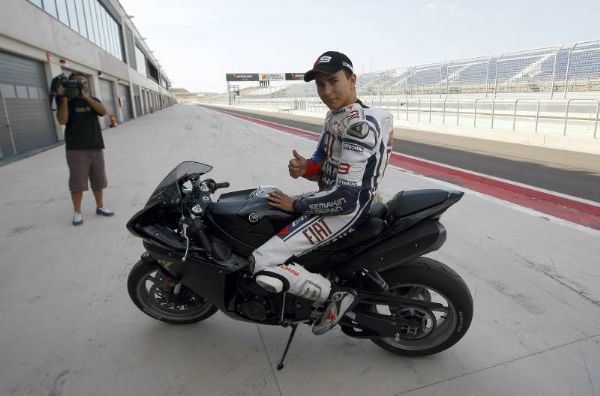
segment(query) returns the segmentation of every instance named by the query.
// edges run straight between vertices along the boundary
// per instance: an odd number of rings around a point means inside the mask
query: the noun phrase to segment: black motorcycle
[[[298,217],[269,206],[266,197],[274,188],[262,187],[222,194],[216,202],[210,196],[219,189],[229,187],[229,183],[217,183],[211,179],[200,179],[213,168],[197,162],[183,162],[172,170],[157,187],[142,210],[135,214],[127,224],[128,231],[142,239],[146,251],[132,269],[128,278],[128,292],[136,306],[155,319],[174,324],[190,324],[206,319],[219,310],[234,319],[269,325],[290,326],[292,330],[279,366],[281,368],[298,324],[311,324],[323,313],[323,307],[315,306],[314,302],[286,293],[272,294],[257,285],[251,270],[250,253]],[[351,337],[369,339],[384,349],[401,355],[414,356],[430,355],[448,349],[464,336],[472,321],[473,301],[467,285],[456,272],[441,262],[421,256],[440,248],[446,239],[446,230],[438,220],[445,210],[461,199],[463,192],[438,190],[401,191],[388,202],[373,204],[367,219],[350,235],[292,260],[313,272],[321,273],[334,283],[354,288],[358,294],[358,305],[338,322],[342,332]]]

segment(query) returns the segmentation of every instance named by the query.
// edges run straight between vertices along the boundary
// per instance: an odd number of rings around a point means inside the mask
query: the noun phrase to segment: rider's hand
[[[269,194],[267,198],[269,205],[275,208],[288,212],[293,213],[294,211],[293,205],[295,198],[288,195],[280,191],[276,190]]]
[[[305,173],[307,169],[308,163],[307,159],[303,157],[294,149],[293,154],[294,158],[290,160],[288,165],[289,173],[292,178],[297,178],[301,176]]]
[[[65,87],[62,85],[58,85],[57,89],[56,90],[56,95],[60,97],[61,96],[63,96],[65,91]]]
[[[81,88],[81,95],[83,99],[87,99],[92,97],[89,96],[88,88],[87,84],[84,84]]]

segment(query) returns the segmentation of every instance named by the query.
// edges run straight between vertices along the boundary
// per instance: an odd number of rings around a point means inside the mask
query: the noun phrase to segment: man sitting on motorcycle
[[[253,252],[254,272],[258,284],[272,292],[286,292],[327,305],[324,313],[313,325],[313,333],[322,334],[334,327],[345,313],[357,304],[357,296],[354,290],[337,286],[321,275],[309,271],[289,260],[349,235],[367,216],[389,159],[393,137],[393,117],[391,113],[382,109],[370,108],[357,99],[356,88],[357,77],[354,73],[352,63],[347,56],[339,52],[327,51],[320,56],[304,77],[305,82],[315,80],[319,97],[330,110],[327,114],[318,147],[312,157],[307,160],[294,150],[294,157],[289,164],[289,173],[294,178],[302,177],[318,181],[319,191],[291,197],[280,191],[272,192],[268,198],[270,206],[286,211],[299,213],[301,216]]]

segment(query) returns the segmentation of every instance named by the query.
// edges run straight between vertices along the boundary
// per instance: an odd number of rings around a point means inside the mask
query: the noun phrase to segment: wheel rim
[[[396,308],[385,305],[375,305],[375,311],[379,314],[388,315],[398,318],[416,320],[420,322],[421,326],[403,326],[400,332],[393,337],[379,339],[392,347],[415,351],[433,348],[441,344],[451,337],[454,332],[457,321],[456,309],[450,300],[441,292],[431,287],[419,284],[399,284],[389,291],[396,295],[421,301],[434,302],[440,304],[444,307],[433,310],[419,307],[410,307]]]
[[[185,286],[179,283],[173,278],[158,269],[152,269],[140,279],[137,285],[136,292],[137,296],[143,307],[144,311],[155,317],[177,321],[186,321],[193,320],[207,313],[214,306],[204,298]]]

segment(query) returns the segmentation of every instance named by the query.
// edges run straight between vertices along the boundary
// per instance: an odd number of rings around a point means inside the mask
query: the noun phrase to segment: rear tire
[[[471,323],[473,314],[473,301],[469,290],[463,279],[453,270],[441,262],[425,257],[420,257],[409,263],[386,271],[381,274],[388,284],[390,291],[398,295],[428,301],[438,302],[445,306],[446,310],[438,312],[419,308],[402,308],[386,306],[377,306],[377,312],[387,314],[393,317],[403,317],[421,321],[423,326],[409,327],[405,328],[393,337],[387,338],[371,339],[375,344],[393,353],[406,356],[424,356],[434,354],[449,348],[459,341],[466,333]]]
[[[152,318],[165,322],[178,325],[195,323],[208,318],[218,311],[217,307],[187,287],[181,284],[175,279],[157,263],[140,260],[133,267],[128,278],[128,290],[130,298],[139,309]],[[174,292],[179,287],[179,293]]]

